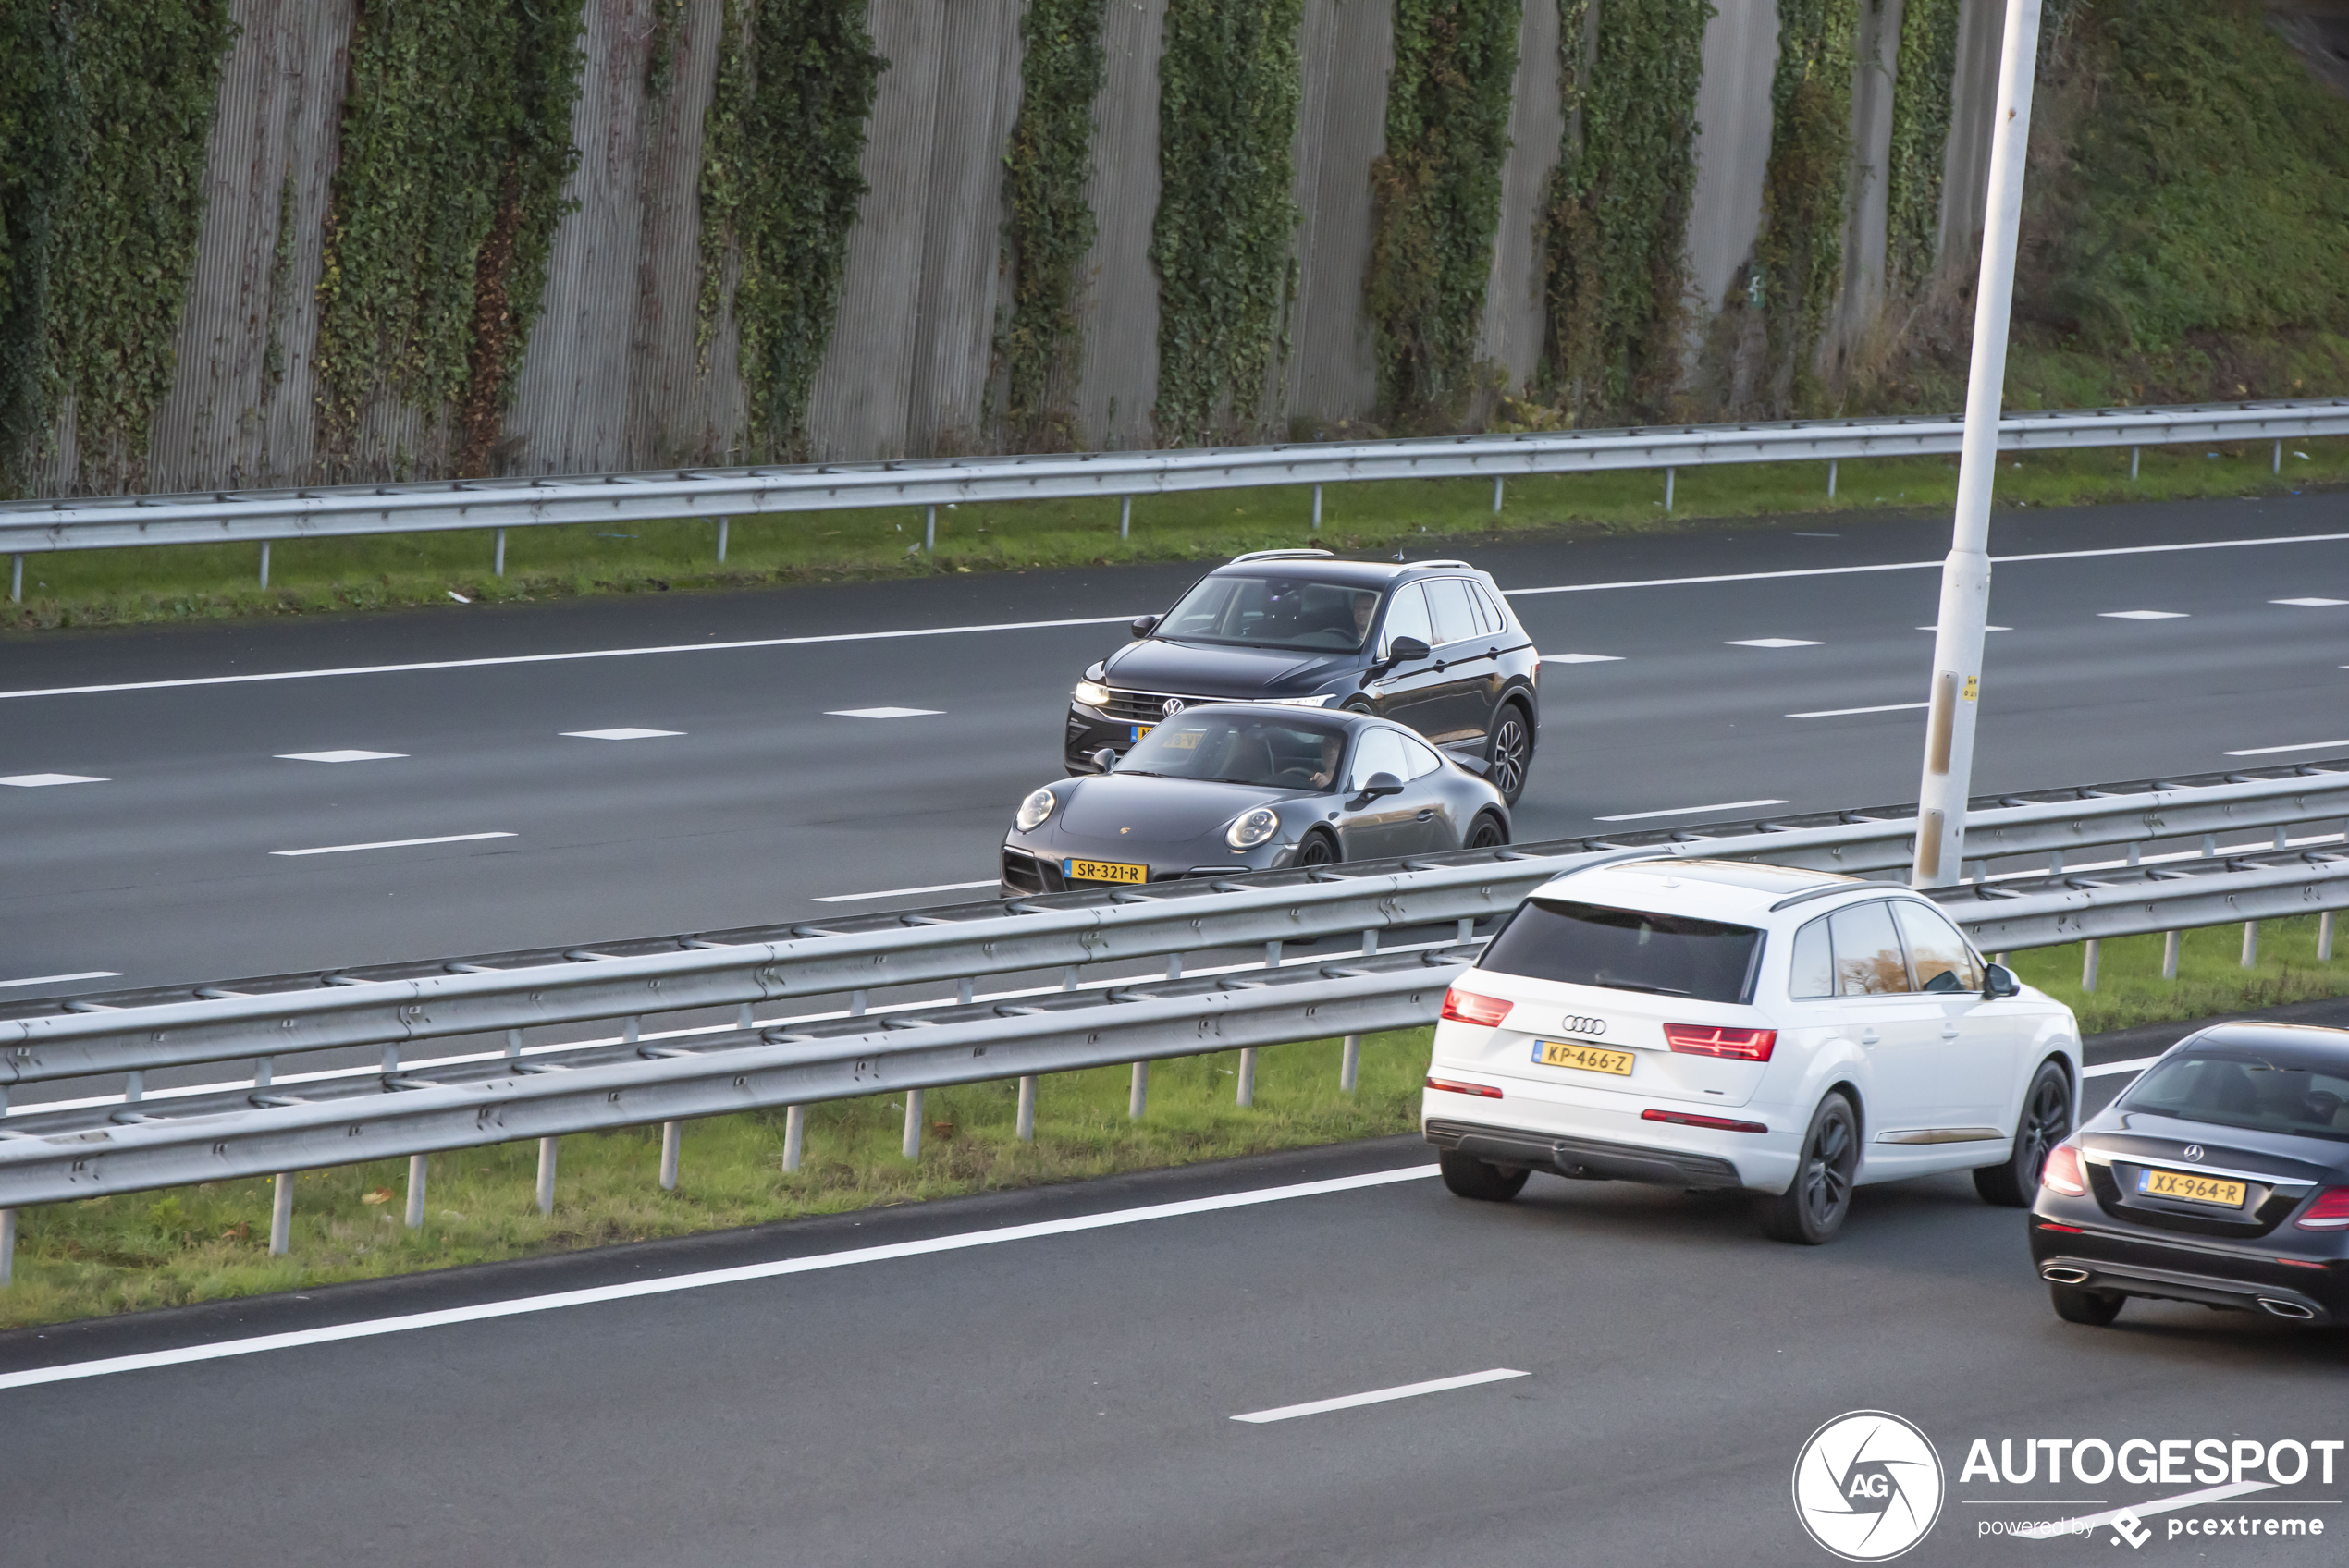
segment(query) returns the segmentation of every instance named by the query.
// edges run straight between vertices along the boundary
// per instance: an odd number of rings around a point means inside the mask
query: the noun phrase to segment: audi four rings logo
[[[1603,1018],[1569,1015],[1563,1018],[1561,1024],[1562,1032],[1597,1035],[1603,1035],[1606,1030],[1606,1023]]]
[[[2201,1161],[2205,1156],[2205,1151],[2201,1145],[2187,1145],[2183,1151],[2183,1158],[2190,1161]]]
[[[1162,713],[1171,717],[1183,711],[1186,705],[1184,700],[1178,697],[1169,697],[1162,704]]]

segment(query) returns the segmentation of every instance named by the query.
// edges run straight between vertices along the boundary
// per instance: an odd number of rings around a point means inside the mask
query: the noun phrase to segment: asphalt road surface
[[[2031,1272],[2020,1214],[1982,1205],[1963,1177],[1862,1189],[1845,1236],[1823,1250],[1761,1241],[1740,1199],[1540,1177],[1509,1207],[1454,1200],[1432,1178],[1426,1145],[1408,1138],[0,1337],[0,1560],[24,1564],[97,1561],[232,1568],[375,1562],[694,1568],[744,1565],[1265,1565],[1828,1563],[1799,1526],[1789,1482],[1805,1438],[1847,1411],[1888,1410],[1925,1431],[1947,1478],[1938,1523],[1904,1562],[2134,1562],[2106,1525],[2080,1538],[2021,1542],[1985,1530],[2138,1508],[2147,1560],[2308,1565],[2339,1562],[2349,1464],[2195,1508],[2205,1483],[2023,1485],[1963,1475],[1975,1439],[2012,1459],[2028,1439],[2317,1441],[2343,1439],[2344,1336],[2186,1306],[2133,1303],[2110,1330],[2059,1323]],[[2169,1539],[2168,1523],[2220,1516],[2326,1522],[2323,1538]],[[1488,1379],[1365,1404],[1354,1396],[1480,1374]],[[2155,1050],[2167,1037],[2099,1044]]]
[[[1125,617],[1164,607],[1196,569],[1156,567],[976,576],[729,595],[684,595],[0,641],[0,982],[18,998],[748,924],[806,914],[954,900],[990,881],[1004,821],[1021,794],[1058,774],[1064,699],[1074,678],[1120,640]],[[1614,540],[1507,544],[1468,552],[1499,578],[1545,653],[1543,729],[1517,836],[1569,836],[1633,813],[1654,822],[1863,804],[1914,798],[1943,520],[1839,518]],[[2000,514],[1989,646],[1975,782],[1982,790],[2091,782],[2349,751],[2349,496],[2310,496]]]

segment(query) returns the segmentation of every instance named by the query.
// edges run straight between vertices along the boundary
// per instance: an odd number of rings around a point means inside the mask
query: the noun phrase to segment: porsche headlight
[[[1076,701],[1086,705],[1098,708],[1105,706],[1111,699],[1111,689],[1102,683],[1091,680],[1082,680],[1076,685],[1073,694]]]
[[[1024,831],[1033,830],[1047,819],[1056,805],[1056,798],[1049,788],[1039,788],[1023,801],[1015,815],[1015,823],[1018,829]]]
[[[1280,820],[1276,813],[1269,807],[1257,807],[1240,815],[1226,828],[1226,843],[1236,850],[1246,850],[1261,844],[1273,837],[1279,831]]]

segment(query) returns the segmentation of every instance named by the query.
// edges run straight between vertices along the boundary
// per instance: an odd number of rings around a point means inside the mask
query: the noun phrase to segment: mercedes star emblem
[[[2184,1158],[2190,1161],[2199,1161],[2204,1158],[2205,1151],[2201,1145],[2188,1145],[2183,1148],[2183,1153]]]

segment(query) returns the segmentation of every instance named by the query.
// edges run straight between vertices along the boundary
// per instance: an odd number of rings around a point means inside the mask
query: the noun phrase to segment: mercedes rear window
[[[1561,900],[1541,900],[1527,901],[1488,944],[1475,966],[1482,970],[1538,979],[1723,1003],[1745,1003],[1750,998],[1763,937],[1760,930],[1715,921]]]
[[[2292,1052],[2236,1048],[2219,1052],[2196,1052],[2166,1060],[2148,1071],[2120,1102],[2122,1111],[2166,1116],[2237,1128],[2349,1142],[2349,1068],[2336,1061],[2296,1059]]]

